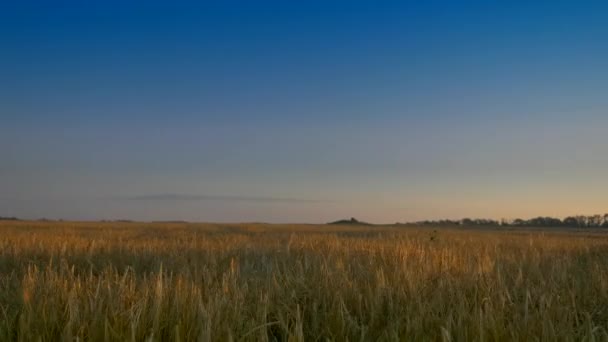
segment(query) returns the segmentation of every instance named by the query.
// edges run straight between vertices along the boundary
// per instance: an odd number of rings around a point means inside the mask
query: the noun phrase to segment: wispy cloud
[[[124,199],[138,201],[215,201],[238,202],[243,202],[292,203],[321,203],[332,202],[327,200],[298,198],[282,197],[241,196],[227,195],[203,195],[181,194],[175,194],[169,193],[167,194],[153,194],[122,197]]]

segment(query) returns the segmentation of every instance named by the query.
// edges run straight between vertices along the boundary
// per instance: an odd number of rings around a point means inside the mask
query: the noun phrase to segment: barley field
[[[0,222],[0,341],[259,341],[395,341],[399,340],[468,341],[539,340],[543,341],[608,340],[608,235],[598,231],[498,230],[417,227],[235,224],[26,222]]]

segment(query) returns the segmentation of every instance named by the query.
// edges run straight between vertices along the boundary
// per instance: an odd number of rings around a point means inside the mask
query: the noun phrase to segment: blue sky
[[[388,2],[266,2],[142,3],[108,2],[33,2],[25,4],[0,3],[0,215],[84,219],[127,218],[148,220],[177,219],[214,221],[320,222],[353,216],[376,223],[440,218],[557,216],[608,211],[606,196],[608,160],[604,135],[608,126],[608,6],[598,2]]]

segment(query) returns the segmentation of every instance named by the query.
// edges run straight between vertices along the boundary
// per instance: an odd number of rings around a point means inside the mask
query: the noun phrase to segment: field
[[[403,340],[475,341],[480,340],[608,340],[608,234],[590,231],[516,231],[415,227],[382,227],[240,224],[22,222],[4,222],[0,224],[0,340],[43,341],[69,340],[122,341],[204,341]]]

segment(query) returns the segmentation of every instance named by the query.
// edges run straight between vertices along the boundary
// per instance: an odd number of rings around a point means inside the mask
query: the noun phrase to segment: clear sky
[[[505,218],[603,213],[608,211],[608,8],[607,2],[559,1],[400,2],[350,1],[257,2],[215,1],[201,4],[116,1],[35,2],[0,2],[0,215],[38,218],[301,222],[323,222],[352,216],[374,222],[470,217]]]

